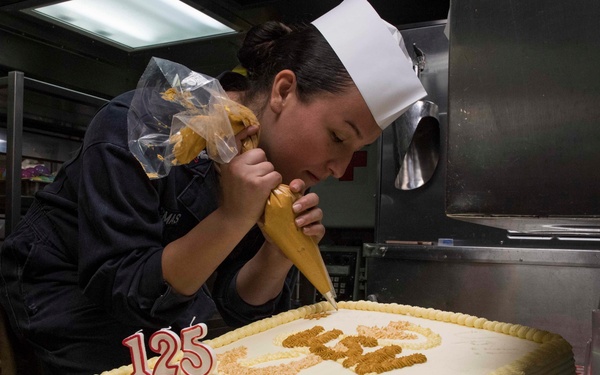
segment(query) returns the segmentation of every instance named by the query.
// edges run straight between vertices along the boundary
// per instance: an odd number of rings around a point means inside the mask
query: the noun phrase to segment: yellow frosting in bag
[[[173,151],[174,157],[173,164],[177,165],[190,163],[202,150],[206,148],[207,143],[205,139],[188,126],[184,126],[177,134],[172,135],[171,142],[175,144]],[[214,107],[222,107],[225,111],[234,135],[238,133],[245,128],[252,125],[259,126],[258,120],[253,112],[245,106],[227,99],[226,104],[219,104]],[[227,120],[219,116],[199,115],[189,118],[189,125],[193,125],[199,128],[216,129],[223,129],[228,125],[223,122]],[[177,89],[172,88],[162,93],[162,98],[168,101],[179,103],[189,110],[196,110],[195,105],[190,100],[191,93],[187,92],[180,93]],[[258,133],[242,140],[241,153],[254,148],[258,147]],[[225,134],[219,134],[215,133],[216,138],[223,138]]]
[[[293,211],[292,206],[295,201],[299,198],[299,195],[292,193],[288,185],[281,184],[271,192],[269,199],[265,207],[264,216],[264,221],[262,225],[263,230],[271,239],[305,276],[322,295],[332,290],[330,279],[319,249],[317,245],[312,238],[304,234],[300,228],[296,226],[294,221],[296,216]]]

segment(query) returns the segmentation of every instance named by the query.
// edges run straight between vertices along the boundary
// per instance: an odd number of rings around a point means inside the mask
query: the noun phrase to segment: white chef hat
[[[415,102],[427,95],[413,68],[412,60],[408,54],[400,32],[394,27],[380,18],[380,17],[367,0],[344,0],[341,4],[314,21],[312,23],[322,34],[338,56],[361,93],[379,127],[383,130],[396,119]]]

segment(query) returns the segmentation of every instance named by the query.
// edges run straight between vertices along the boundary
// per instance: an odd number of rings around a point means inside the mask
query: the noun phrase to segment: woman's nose
[[[348,156],[345,155],[331,160],[328,164],[328,168],[332,176],[339,179],[344,175],[349,164],[352,158],[352,153]]]

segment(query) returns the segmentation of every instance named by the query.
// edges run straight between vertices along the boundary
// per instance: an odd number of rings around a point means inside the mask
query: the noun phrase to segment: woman
[[[365,0],[349,0],[314,23],[295,29],[273,22],[254,28],[248,34],[237,56],[248,73],[248,88],[239,99],[257,114],[261,127],[259,147],[234,157],[229,163],[217,166],[212,161],[198,158],[186,165],[173,167],[167,177],[150,181],[127,145],[127,112],[134,93],[122,94],[98,112],[88,129],[80,152],[63,165],[54,182],[37,194],[35,202],[17,229],[5,242],[0,256],[2,280],[2,301],[16,334],[33,348],[46,373],[67,374],[92,374],[130,363],[129,353],[120,341],[142,328],[148,338],[153,331],[166,327],[176,330],[211,317],[217,309],[230,325],[241,325],[289,309],[293,265],[256,226],[271,190],[283,181],[295,192],[302,192],[329,176],[341,177],[355,151],[376,140],[386,126],[424,92],[412,72],[410,60],[386,60],[388,47],[380,48],[385,63],[401,65],[404,73],[413,74],[402,82],[389,84],[389,74],[378,80],[379,68],[357,69],[345,56],[326,27],[346,19],[347,14],[336,14],[338,8],[364,16],[365,10],[371,14],[368,22],[377,22],[384,34],[387,27]],[[296,225],[318,242],[325,234],[317,194],[307,193],[295,203]],[[380,97],[381,87],[374,90],[366,86],[384,82],[410,94],[408,99]],[[259,131],[251,126],[236,135],[237,142]],[[215,274],[213,290],[209,292],[206,281]],[[401,38],[395,48],[402,54]]]

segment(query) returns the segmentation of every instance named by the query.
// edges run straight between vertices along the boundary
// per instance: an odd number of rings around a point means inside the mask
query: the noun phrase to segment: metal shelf
[[[83,135],[88,122],[98,108],[105,104],[107,100],[102,98],[41,81],[25,77],[23,72],[11,71],[8,76],[0,78],[0,89],[6,88],[6,135],[5,139],[6,167],[5,230],[5,237],[13,231],[21,218],[22,205],[21,186],[21,165],[24,148],[24,119],[28,120],[28,128],[33,134],[31,142],[25,142],[25,149],[31,153],[33,157],[57,161],[65,161],[65,153],[57,152],[57,147],[53,147],[52,142],[69,143],[68,149],[74,146]],[[35,144],[45,144],[45,147],[26,147],[33,142]],[[26,111],[26,107],[30,102],[32,108]],[[25,92],[29,95],[26,103]]]

